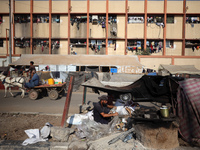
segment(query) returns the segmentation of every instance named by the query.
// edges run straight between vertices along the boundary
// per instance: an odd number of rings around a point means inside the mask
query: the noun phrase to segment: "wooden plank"
[[[33,89],[40,88],[53,87],[62,87],[67,84],[66,83],[65,81],[64,83],[60,84],[52,84],[54,85],[45,84],[33,87],[35,88]]]
[[[71,99],[71,96],[73,88],[73,82],[74,78],[72,75],[70,78],[69,87],[68,85],[68,90],[66,98],[66,100],[64,108],[62,118],[61,125],[63,128],[66,123],[66,118],[68,117],[68,113]]]

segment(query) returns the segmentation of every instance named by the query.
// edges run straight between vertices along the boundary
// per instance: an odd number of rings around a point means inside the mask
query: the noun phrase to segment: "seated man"
[[[33,75],[31,80],[27,83],[25,83],[25,88],[33,88],[34,86],[38,86],[39,84],[39,76],[37,74],[35,70],[32,71],[32,75]]]
[[[100,97],[99,98],[100,101],[99,102],[95,102],[93,103],[94,107],[93,111],[94,121],[98,122],[102,124],[107,124],[111,121],[111,117],[113,116],[117,116],[118,115],[117,111],[116,113],[113,113],[109,114],[110,110],[115,107],[111,105],[107,105],[108,99],[109,98],[105,95],[104,95]]]

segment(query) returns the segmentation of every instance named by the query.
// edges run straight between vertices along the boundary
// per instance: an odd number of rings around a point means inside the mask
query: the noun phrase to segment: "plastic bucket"
[[[161,107],[160,108],[160,113],[162,117],[167,118],[169,117],[169,108],[168,110],[167,106],[163,106]]]
[[[48,79],[48,83],[49,85],[53,85],[54,84],[54,80],[55,79],[52,78]]]

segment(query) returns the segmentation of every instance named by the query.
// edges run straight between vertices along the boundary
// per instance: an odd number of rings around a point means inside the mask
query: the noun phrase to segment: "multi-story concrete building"
[[[11,0],[11,12],[12,20],[11,24],[12,55],[13,59],[17,58],[22,54],[57,54],[70,55],[75,54],[80,55],[84,54],[89,55],[93,54],[100,55],[133,55],[137,54],[141,51],[147,51],[151,55],[138,55],[139,61],[148,68],[157,69],[160,64],[184,65],[187,64],[195,65],[196,69],[200,69],[200,8],[200,0]],[[9,55],[8,37],[9,29],[9,0],[0,0],[0,57],[2,61]]]

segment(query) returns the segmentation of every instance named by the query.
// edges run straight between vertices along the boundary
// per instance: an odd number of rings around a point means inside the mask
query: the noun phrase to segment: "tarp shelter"
[[[198,75],[200,75],[200,70],[196,69],[194,65],[167,65],[161,64],[158,69],[158,75],[164,75],[162,76],[168,75],[183,74]]]
[[[39,65],[63,65],[70,66],[68,65],[81,66],[97,66],[101,67],[105,66],[110,67],[114,66],[118,68],[118,73],[142,73],[143,69],[143,67],[138,60],[138,56],[130,56],[110,55],[59,55],[53,54],[49,55],[29,54],[22,54],[20,58],[16,61],[8,65],[13,66],[18,66],[16,65],[26,66],[30,64],[30,61],[34,61],[34,65],[38,66]]]
[[[178,82],[174,79],[177,79],[169,76],[151,76],[143,75],[142,77],[133,83],[127,86],[119,87],[104,85],[101,82],[94,78],[91,79],[82,84],[82,86],[93,88],[98,94],[98,91],[101,91],[106,92],[110,94],[114,94],[115,96],[119,96],[120,94],[129,93],[132,95],[134,101],[153,101],[157,102],[166,103],[171,102],[171,98],[174,97],[176,97],[176,94],[178,86]]]
[[[197,143],[200,144],[200,79],[196,78],[191,78],[179,82],[179,86],[177,94],[178,114],[178,116],[180,120],[180,132],[182,136],[187,142],[192,142],[193,144]]]

